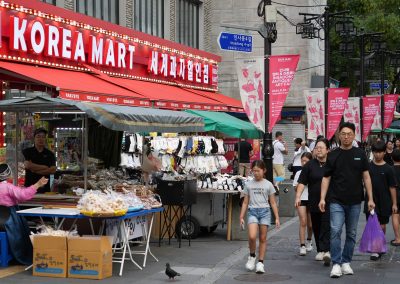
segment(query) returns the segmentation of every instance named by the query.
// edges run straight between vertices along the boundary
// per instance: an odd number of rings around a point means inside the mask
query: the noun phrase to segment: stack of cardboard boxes
[[[33,276],[39,276],[58,277],[63,278],[67,277],[72,278],[95,279],[104,279],[112,276],[112,240],[110,237],[102,236],[78,237],[39,236],[35,236],[33,239],[34,254],[33,259]]]

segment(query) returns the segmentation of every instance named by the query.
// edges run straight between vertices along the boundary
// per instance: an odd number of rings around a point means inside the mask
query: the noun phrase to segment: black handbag
[[[291,164],[287,164],[289,165],[287,167],[288,171],[293,172],[293,163],[289,163]]]

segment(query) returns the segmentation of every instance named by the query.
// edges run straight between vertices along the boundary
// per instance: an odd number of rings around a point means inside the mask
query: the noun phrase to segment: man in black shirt
[[[234,155],[239,161],[239,175],[247,176],[249,174],[250,170],[250,159],[253,155],[253,149],[251,144],[244,139],[241,139],[241,141],[235,145],[234,151],[235,151]]]
[[[34,146],[24,150],[23,153],[25,160],[24,164],[25,166],[25,186],[27,187],[32,185],[36,183],[40,178],[44,176],[49,179],[49,175],[56,173],[55,158],[53,153],[45,147],[46,138],[47,132],[44,128],[37,128],[34,133]],[[36,192],[40,193],[49,192],[50,190],[50,181],[43,187]]]
[[[321,212],[325,212],[326,198],[329,187],[330,193],[330,216],[331,236],[330,247],[333,266],[330,276],[333,278],[339,278],[342,274],[351,275],[354,273],[350,265],[354,251],[356,240],[357,226],[361,209],[361,203],[364,198],[363,181],[368,195],[368,210],[374,209],[375,205],[373,201],[371,179],[368,171],[369,167],[367,158],[363,150],[352,146],[355,134],[355,125],[348,122],[340,126],[339,131],[341,146],[330,153],[327,160],[324,177],[321,186],[321,199],[319,205]],[[341,233],[344,224],[346,224],[346,238],[343,252],[341,248]]]
[[[400,214],[399,216],[400,210],[400,149],[395,148],[393,151],[392,156],[394,164],[394,168],[397,186],[396,185],[397,193],[396,191],[397,199],[397,212],[392,214],[392,220],[393,230],[395,235],[395,239],[391,240],[391,242],[390,242],[392,246],[400,246]]]

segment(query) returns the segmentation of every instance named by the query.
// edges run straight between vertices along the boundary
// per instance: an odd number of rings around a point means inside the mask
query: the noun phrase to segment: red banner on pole
[[[363,97],[363,133],[362,138],[365,142],[369,134],[372,129],[380,129],[381,127],[381,97],[379,96],[370,96],[366,97]]]
[[[396,107],[396,104],[398,99],[398,95],[396,94],[385,94],[384,97],[384,124],[383,129],[389,128],[389,127],[391,124],[394,116],[394,112]]]
[[[290,87],[296,71],[298,62],[300,58],[300,55],[277,55],[275,56],[270,56],[269,59],[269,126],[268,131],[271,132],[277,121],[280,116],[283,105],[289,92]]]
[[[350,90],[349,88],[328,88],[328,111],[327,132],[327,136],[328,140],[332,138],[336,131],[339,125],[345,109],[347,102]]]

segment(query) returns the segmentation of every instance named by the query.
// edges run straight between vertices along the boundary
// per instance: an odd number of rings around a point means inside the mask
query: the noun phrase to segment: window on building
[[[200,7],[203,1],[195,0],[177,0],[176,4],[177,6],[177,14],[176,18],[177,32],[177,40],[178,42],[195,48],[199,48],[199,15]]]
[[[56,5],[56,0],[41,0],[41,1],[49,4]]]
[[[95,17],[107,21],[117,24],[119,24],[119,0],[76,0],[76,4],[75,7],[77,12],[93,17]]]
[[[137,30],[156,36],[164,38],[164,0],[134,0],[134,28]]]

